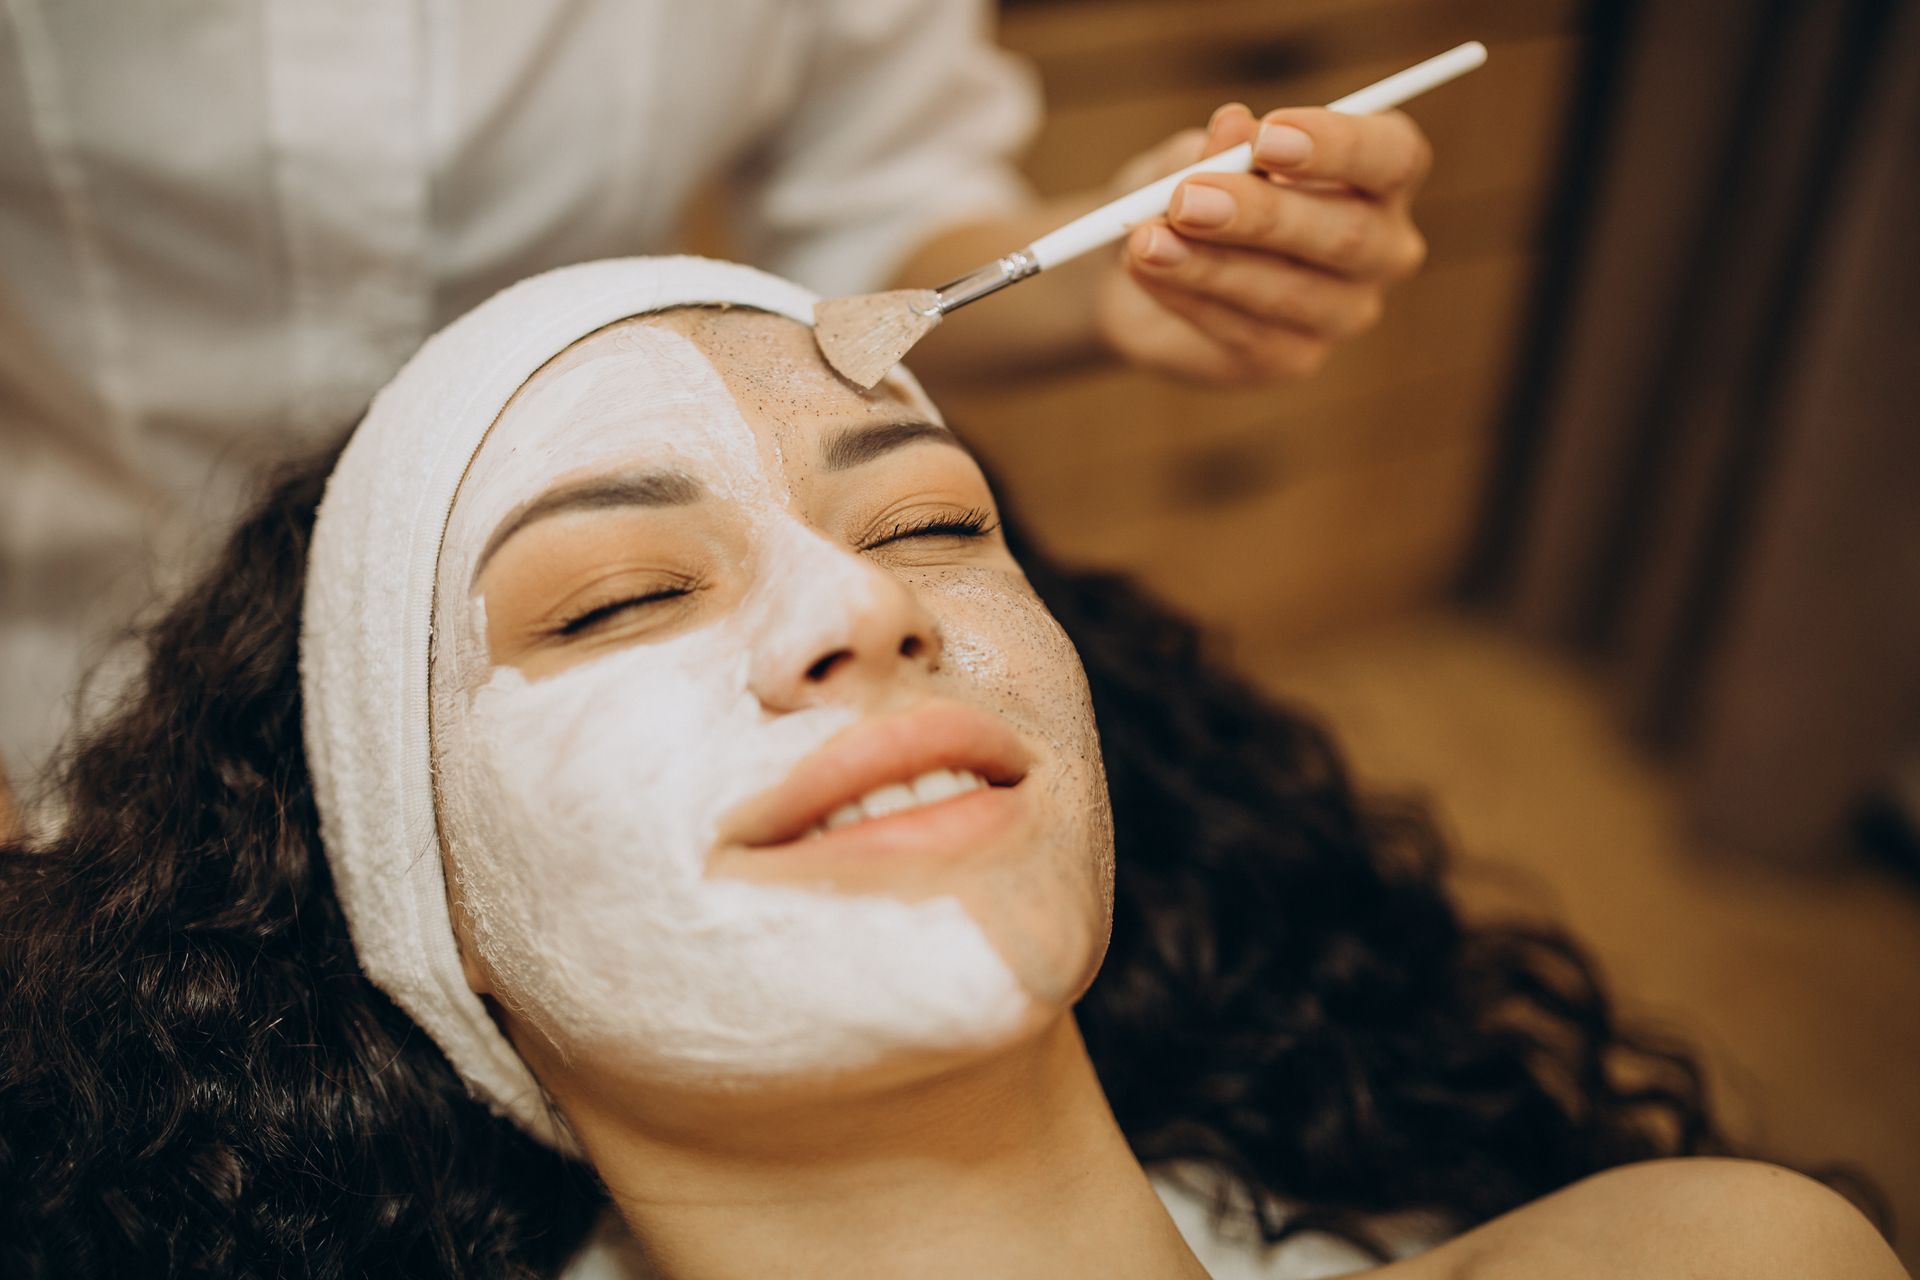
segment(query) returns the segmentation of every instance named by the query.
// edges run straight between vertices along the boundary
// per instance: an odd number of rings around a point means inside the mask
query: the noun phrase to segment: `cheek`
[[[711,778],[691,777],[690,760],[706,755],[731,719],[722,690],[624,654],[536,684],[510,669],[499,669],[447,718],[441,773],[444,819],[454,866],[479,953],[509,988],[529,979],[526,958],[593,925],[610,896],[647,910],[669,910],[672,897],[700,874],[701,830],[712,823]]]
[[[1069,638],[1020,576],[1008,571],[982,569],[958,573],[924,585],[921,591],[941,624],[944,668],[968,685],[975,698],[1046,739],[1054,747],[1098,768],[1098,742],[1084,670]]]
[[[665,644],[624,650],[544,680],[530,681],[513,668],[498,668],[445,716],[441,769],[443,812],[456,874],[475,918],[477,946],[493,968],[595,927],[616,901],[627,914],[670,915],[701,876],[713,829],[741,786],[751,784],[757,715],[745,691],[737,646],[723,628],[690,634]],[[715,768],[718,759],[747,762],[739,769]]]
[[[502,799],[509,798],[560,847],[589,857],[595,849],[622,848],[649,862],[683,861],[713,802],[706,788],[688,788],[695,771],[689,765],[720,747],[733,720],[725,687],[674,667],[631,660],[634,655],[620,655],[573,679],[557,678],[532,685],[504,670],[474,696],[472,724]],[[697,866],[678,866],[679,874],[697,873]]]
[[[1048,745],[1049,767],[1037,781],[1047,789],[1042,806],[1050,821],[1039,846],[1003,873],[975,886],[975,910],[1011,965],[1031,989],[1060,1004],[1076,998],[1097,970],[1111,925],[1113,881],[1112,825],[1098,738],[1083,668],[1069,639],[1021,577],[1011,573],[982,571],[948,579],[923,594],[942,624],[943,666],[950,679],[963,683],[965,700],[988,707]]]

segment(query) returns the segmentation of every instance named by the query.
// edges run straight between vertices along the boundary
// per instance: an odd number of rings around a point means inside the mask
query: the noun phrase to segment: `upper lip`
[[[971,770],[998,787],[1021,782],[1033,761],[1021,737],[997,716],[955,703],[939,702],[907,712],[864,720],[839,732],[799,762],[781,782],[741,804],[722,823],[722,843],[764,847],[798,839],[835,810],[882,786],[908,781],[933,769]]]

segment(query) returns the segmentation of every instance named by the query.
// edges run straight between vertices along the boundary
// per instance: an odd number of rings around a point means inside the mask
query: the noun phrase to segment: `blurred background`
[[[1460,890],[1471,910],[1565,920],[1600,956],[1628,1011],[1678,1031],[1704,1054],[1732,1130],[1764,1152],[1804,1164],[1849,1162],[1875,1178],[1897,1211],[1903,1260],[1920,1270],[1920,892],[1906,869],[1920,796],[1920,235],[1920,5],[1677,0],[1005,0],[1001,38],[1037,68],[1049,111],[1026,172],[1049,195],[1097,184],[1140,149],[1235,99],[1256,109],[1325,101],[1467,38],[1489,44],[1486,68],[1410,106],[1437,146],[1437,168],[1415,211],[1432,247],[1428,268],[1391,298],[1384,323],[1304,385],[1244,393],[1194,390],[1122,370],[939,392],[956,425],[998,418],[991,458],[1018,509],[1063,558],[1128,570],[1212,626],[1232,660],[1329,719],[1369,782],[1428,792],[1461,852]],[[982,303],[966,321],[985,325],[1011,294]]]

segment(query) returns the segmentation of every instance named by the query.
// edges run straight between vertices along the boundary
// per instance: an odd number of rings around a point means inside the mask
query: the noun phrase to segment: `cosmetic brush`
[[[814,306],[816,343],[830,364],[844,377],[865,389],[874,385],[946,315],[967,304],[1124,237],[1134,227],[1166,212],[1175,189],[1186,179],[1200,173],[1247,172],[1255,168],[1251,143],[1244,143],[1186,167],[1077,218],[1026,246],[934,289],[909,289],[823,300]],[[1387,110],[1480,66],[1486,60],[1486,47],[1477,41],[1465,43],[1328,104],[1328,110],[1357,115]]]

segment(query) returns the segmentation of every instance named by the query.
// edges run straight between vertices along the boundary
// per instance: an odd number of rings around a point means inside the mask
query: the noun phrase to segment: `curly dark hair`
[[[432,1041],[360,973],[323,854],[302,744],[297,642],[306,550],[332,452],[282,476],[198,586],[146,632],[145,675],[64,764],[62,830],[0,850],[0,1272],[10,1276],[553,1276],[607,1205],[591,1169],[550,1152],[475,1101]],[[1590,963],[1558,932],[1466,926],[1443,891],[1443,845],[1417,806],[1360,799],[1323,729],[1210,661],[1194,629],[1120,578],[1063,571],[1014,534],[1015,554],[1080,650],[1093,692],[1114,805],[1119,873],[1113,947],[1077,1016],[1120,1123],[1144,1161],[1188,1160],[1221,1172],[1270,1239],[1313,1226],[1366,1242],[1366,1218],[1386,1210],[1430,1209],[1462,1229],[1605,1167],[1661,1155],[1726,1151],[1688,1057],[1620,1030]]]

